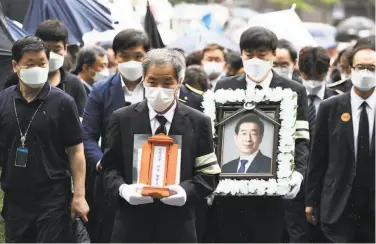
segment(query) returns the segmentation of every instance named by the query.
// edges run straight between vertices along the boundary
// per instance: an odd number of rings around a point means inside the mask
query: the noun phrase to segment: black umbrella
[[[154,17],[151,11],[149,2],[147,2],[147,9],[144,22],[144,27],[145,31],[149,38],[150,43],[152,48],[161,48],[165,47],[158,30]]]
[[[2,89],[4,85],[6,78],[13,73],[12,64],[11,65],[12,55],[11,51],[14,41],[14,40],[9,32],[7,28],[5,17],[3,13],[1,3],[0,6],[0,89]]]
[[[335,37],[337,42],[349,42],[353,40],[355,40],[368,35],[374,34],[375,26],[375,22],[372,20],[365,17],[359,16],[353,16],[343,21],[337,26],[336,35]]]

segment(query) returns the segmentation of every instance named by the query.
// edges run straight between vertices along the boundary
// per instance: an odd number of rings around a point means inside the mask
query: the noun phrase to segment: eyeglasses
[[[357,71],[367,70],[371,72],[375,72],[376,70],[375,65],[358,65],[354,67],[354,70]]]

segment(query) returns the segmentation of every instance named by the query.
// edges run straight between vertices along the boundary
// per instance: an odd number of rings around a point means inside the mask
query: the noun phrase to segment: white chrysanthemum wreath
[[[289,192],[290,188],[289,182],[294,168],[294,160],[295,142],[294,135],[296,130],[297,94],[290,89],[283,89],[279,87],[259,90],[252,89],[244,90],[240,89],[234,90],[226,90],[222,89],[218,90],[214,93],[210,90],[205,93],[203,103],[204,113],[212,119],[213,134],[215,134],[215,128],[216,116],[216,104],[242,103],[244,104],[248,103],[273,102],[280,102],[280,114],[281,126],[279,132],[280,138],[279,138],[277,162],[277,179],[270,179],[266,180],[256,179],[246,180],[224,179],[220,180],[219,184],[215,192],[216,195],[232,195],[236,196],[247,195],[256,195],[260,196],[265,195],[284,195]]]

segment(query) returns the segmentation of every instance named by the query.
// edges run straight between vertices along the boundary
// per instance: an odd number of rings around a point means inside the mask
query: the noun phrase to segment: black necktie
[[[317,98],[317,96],[315,95],[310,95],[308,96],[310,103],[308,109],[308,117],[310,132],[311,135],[313,135],[314,127],[315,129],[316,112],[316,108],[314,102],[315,98]]]
[[[155,133],[155,135],[157,135],[161,133],[165,134],[166,135],[167,135],[167,131],[165,125],[167,121],[167,120],[164,116],[158,115],[157,114],[156,118],[160,125],[157,129]]]
[[[370,163],[374,163],[375,162],[370,162],[371,158],[370,151],[369,125],[369,122],[366,107],[367,109],[367,103],[363,102],[361,106],[362,110],[360,115],[359,124],[358,138],[357,147],[357,179],[364,182],[365,183],[369,180],[370,180],[368,176],[368,172],[371,168],[371,167]]]
[[[256,84],[255,89],[260,90],[264,89],[263,88],[261,85],[257,85]]]

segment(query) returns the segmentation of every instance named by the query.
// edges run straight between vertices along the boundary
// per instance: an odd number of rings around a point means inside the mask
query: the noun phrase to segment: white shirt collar
[[[246,77],[247,85],[253,87],[251,88],[255,88],[257,84],[258,85],[261,85],[263,89],[268,88],[269,88],[271,83],[272,77],[273,79],[273,73],[271,69],[268,74],[264,80],[259,83],[257,83],[250,79],[246,73]]]
[[[121,83],[123,91],[128,94],[131,94],[138,89],[143,88],[143,84],[142,80],[137,84],[134,91],[133,92],[129,91],[128,87],[126,86],[124,81],[122,75],[120,75]]]
[[[359,109],[363,102],[366,101],[368,105],[371,109],[373,112],[376,108],[376,92],[374,91],[372,95],[365,100],[357,95],[354,90],[354,86],[351,90],[351,104],[352,108],[357,109]]]
[[[325,89],[326,85],[325,87],[325,82],[322,82],[322,85],[320,89],[317,93],[318,94],[311,94],[307,89],[306,92],[307,90],[307,95],[315,95],[322,100],[324,100],[325,93]]]
[[[149,118],[151,122],[157,115],[163,115],[170,124],[172,123],[173,118],[175,110],[177,106],[177,101],[175,100],[173,105],[166,113],[162,114],[157,113],[147,101],[147,103],[149,110]]]
[[[248,160],[247,164],[252,162],[256,155],[258,154],[259,150],[259,149],[252,154],[245,157],[240,157],[240,160]]]

